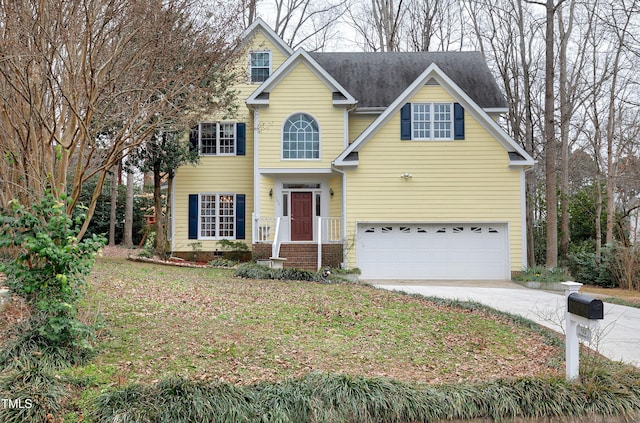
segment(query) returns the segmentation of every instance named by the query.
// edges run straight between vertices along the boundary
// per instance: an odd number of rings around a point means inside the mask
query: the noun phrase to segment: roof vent
[[[427,86],[437,86],[441,85],[433,78],[430,78],[425,84]]]

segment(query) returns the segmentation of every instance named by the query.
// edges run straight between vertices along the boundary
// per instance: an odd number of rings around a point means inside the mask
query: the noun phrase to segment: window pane
[[[284,193],[283,196],[283,201],[282,205],[283,211],[283,216],[285,216],[285,217],[289,215],[288,210],[288,205],[289,207],[288,200],[288,193]]]
[[[451,139],[452,135],[452,107],[451,103],[414,103],[412,106],[412,139]]]
[[[434,104],[434,132],[433,137],[436,139],[446,139],[451,138],[451,104]]]
[[[215,194],[202,194],[200,197],[200,237],[215,237],[216,235],[215,221],[216,205],[216,198]]]
[[[320,144],[319,131],[319,127],[316,121],[310,116],[305,114],[300,113],[294,115],[289,118],[283,127],[283,158],[298,159],[312,159],[319,158],[319,148]]]
[[[201,154],[206,155],[216,155],[216,147],[217,123],[200,123],[200,150]]]
[[[219,142],[219,154],[235,154],[235,146],[236,142],[235,137],[235,123],[220,123]]]
[[[219,195],[219,216],[218,220],[219,222],[219,237],[224,238],[235,237],[235,214],[234,195]]]
[[[430,123],[430,104],[418,104],[413,104],[413,117],[412,121],[413,125],[413,139],[427,139],[431,137],[430,130],[431,130]]]
[[[262,67],[269,66],[269,60],[270,56],[269,52],[255,52],[251,54],[251,65],[254,66],[258,66]]]
[[[262,82],[266,80],[269,76],[270,66],[270,52],[253,52],[250,56],[250,78],[251,82]]]

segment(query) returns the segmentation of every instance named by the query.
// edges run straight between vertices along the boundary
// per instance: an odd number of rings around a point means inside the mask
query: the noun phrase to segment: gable
[[[483,167],[498,166],[506,171],[509,163],[509,157],[500,143],[472,116],[467,113],[465,121],[465,137],[461,140],[455,140],[452,133],[451,139],[443,140],[404,140],[400,138],[402,124],[401,111],[397,111],[394,115],[373,137],[372,141],[362,146],[359,150],[359,157],[363,163],[372,160],[377,163],[381,160],[387,163],[413,163],[417,166],[421,163],[428,167],[442,168],[442,173],[446,172],[444,166],[448,169],[460,167],[472,168],[478,164]],[[414,95],[408,98],[407,104],[421,104],[430,103],[452,104],[457,100],[442,87],[434,85],[425,85]],[[453,161],[458,164],[449,163]]]
[[[272,41],[263,31],[258,30],[253,33],[252,37],[246,44],[245,56],[244,54],[240,60],[244,62],[248,68],[249,53],[253,52],[264,51],[271,53],[271,73],[275,72],[287,59],[291,55],[286,52],[283,52],[281,48]]]
[[[345,89],[328,73],[307,53],[302,50],[298,50],[263,83],[246,101],[248,105],[269,105],[269,93],[276,87],[288,78],[289,74],[301,63],[304,63],[307,67],[315,76],[319,80],[331,90],[333,103],[335,105],[350,105],[358,103],[349,92]]]
[[[287,76],[273,87],[269,94],[268,105],[261,106],[259,114],[260,130],[259,134],[260,144],[260,152],[258,160],[259,168],[264,169],[293,168],[330,168],[332,160],[345,148],[344,130],[345,126],[345,115],[343,107],[335,107],[332,88],[326,85],[324,81],[316,75],[311,66],[305,62],[298,62],[288,68]],[[288,158],[283,155],[283,136],[284,126],[288,119],[297,114],[306,114],[317,123],[319,129],[320,155],[316,160],[283,160]]]
[[[255,48],[259,48],[260,45],[269,46],[275,50],[278,50],[284,57],[288,57],[293,53],[293,49],[284,42],[262,19],[258,18],[242,33],[242,47],[244,48],[249,44],[253,44]]]
[[[401,108],[422,91],[430,86],[437,85],[447,93],[448,97],[461,105],[464,110],[464,116],[472,117],[488,132],[489,136],[495,139],[503,148],[504,153],[516,152],[526,160],[511,161],[509,164],[513,166],[530,166],[534,164],[533,160],[503,129],[436,65],[432,64],[408,87],[394,101],[335,161],[336,165],[343,166],[358,166],[358,160],[348,159],[353,157],[353,153],[357,153],[368,142],[384,127],[389,124],[393,125],[393,121],[399,121]],[[400,128],[396,137],[400,138]]]

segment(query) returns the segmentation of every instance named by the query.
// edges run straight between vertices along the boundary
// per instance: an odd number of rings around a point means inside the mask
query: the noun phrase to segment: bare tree
[[[407,11],[407,3],[403,0],[371,0],[368,2],[363,2],[357,3],[359,7],[351,7],[348,13],[349,18],[348,22],[352,27],[364,41],[363,46],[364,50],[388,52],[400,50],[402,24]]]
[[[464,32],[466,25],[463,24],[463,16],[465,12],[465,6],[474,7],[483,2],[473,2],[453,0],[406,0],[406,12],[405,21],[402,26],[406,29],[402,36],[406,41],[408,51],[438,51],[461,50],[464,46],[465,39]]]
[[[606,131],[607,147],[606,207],[607,213],[606,242],[610,243],[614,240],[615,200],[614,196],[616,186],[617,170],[616,149],[615,145],[616,141],[622,141],[616,137],[620,123],[617,106],[625,100],[623,94],[628,84],[621,84],[623,78],[622,71],[625,65],[624,56],[627,48],[626,43],[633,19],[640,13],[640,9],[637,1],[618,0],[610,3],[610,7],[602,17],[604,23],[608,28],[612,38],[613,56],[609,68],[611,80],[609,90]],[[624,146],[622,142],[618,149],[618,159]]]
[[[252,22],[256,19],[257,15],[257,6],[260,0],[241,0],[241,10],[243,21],[243,25],[245,28],[251,25]]]
[[[538,158],[541,148],[535,129],[534,115],[541,114],[535,91],[538,74],[542,68],[540,62],[543,49],[539,42],[541,38],[542,23],[538,17],[531,13],[527,4],[521,1],[491,0],[472,0],[464,2],[478,49],[483,53],[491,65],[499,74],[509,106],[507,121],[510,134],[534,158]],[[535,265],[534,230],[535,216],[540,213],[536,209],[539,205],[536,196],[538,184],[536,171],[526,172],[526,198],[527,262],[529,266]]]
[[[83,184],[95,175],[98,179],[81,236],[86,230],[109,169],[124,154],[130,140],[139,143],[152,134],[158,126],[186,127],[201,111],[225,107],[229,100],[228,88],[232,81],[223,67],[232,56],[240,29],[236,9],[227,2],[209,10],[202,9],[197,0],[65,0],[48,0],[18,1],[0,0],[0,178],[3,182],[0,197],[3,204],[13,197],[29,204],[50,186],[58,197],[68,192],[67,212],[71,213],[77,205]]]
[[[275,10],[275,16],[274,31],[288,44],[294,49],[303,46],[310,51],[323,50],[331,39],[336,36],[336,23],[345,12],[347,8],[348,0],[273,0],[273,6]]]

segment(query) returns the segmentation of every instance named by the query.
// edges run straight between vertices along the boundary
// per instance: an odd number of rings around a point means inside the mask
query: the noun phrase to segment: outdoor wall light
[[[273,189],[270,189],[269,193],[269,197],[271,197],[272,199],[273,195]]]
[[[330,188],[329,192],[331,197],[335,196],[334,195],[334,192],[332,188]]]
[[[400,177],[406,180],[407,180],[413,177],[413,175],[407,172],[406,172],[402,174],[401,173]]]

